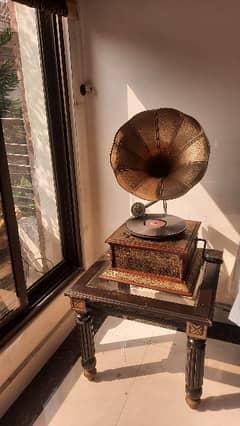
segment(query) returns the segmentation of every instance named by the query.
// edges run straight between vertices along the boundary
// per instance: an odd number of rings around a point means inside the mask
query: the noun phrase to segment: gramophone
[[[110,245],[111,261],[111,266],[101,275],[101,279],[117,281],[124,284],[139,286],[188,296],[192,297],[202,263],[203,255],[203,250],[197,248],[199,222],[184,219],[167,213],[167,201],[184,195],[196,184],[202,179],[207,168],[210,151],[209,142],[200,124],[194,118],[175,109],[165,108],[142,111],[129,120],[117,131],[113,144],[110,159],[115,176],[120,186],[132,194],[149,202],[145,204],[138,202],[134,203],[131,209],[132,216],[105,241]],[[161,199],[163,203],[163,213],[155,214],[147,214],[147,208]]]

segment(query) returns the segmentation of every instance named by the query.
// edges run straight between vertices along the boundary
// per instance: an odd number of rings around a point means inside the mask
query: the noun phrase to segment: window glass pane
[[[37,22],[35,10],[13,2],[0,0],[0,113],[2,118],[4,137],[8,160],[9,170],[17,218],[26,281],[28,287],[62,260],[62,255],[55,190],[54,179],[50,148],[44,90],[41,68],[41,62],[37,31]]]
[[[0,320],[7,316],[10,312],[16,309],[20,306],[19,300],[16,294],[15,284],[12,267],[10,255],[9,250],[8,238],[3,213],[3,209],[2,205],[1,194],[0,195]]]

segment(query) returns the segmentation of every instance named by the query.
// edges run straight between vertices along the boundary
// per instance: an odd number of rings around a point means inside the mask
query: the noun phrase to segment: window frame
[[[23,287],[25,282],[21,263],[17,262],[13,247],[15,243],[19,244],[19,240],[12,196],[12,191],[9,192],[9,184],[4,193],[8,193],[8,205],[11,212],[11,217],[8,221],[7,228],[12,235],[9,239],[9,243],[17,289],[17,293],[21,296],[21,307],[14,312],[9,314],[0,324],[0,347],[6,343],[10,338],[48,303],[78,274],[83,270],[80,234],[79,211],[78,207],[73,145],[71,130],[70,111],[67,80],[67,73],[65,60],[64,41],[62,18],[40,11],[36,12],[43,81],[48,124],[50,146],[54,175],[60,234],[62,248],[63,260],[32,285],[26,292]]]

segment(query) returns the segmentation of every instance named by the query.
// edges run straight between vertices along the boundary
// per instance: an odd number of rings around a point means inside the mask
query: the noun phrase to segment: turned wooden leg
[[[96,362],[95,353],[94,338],[92,320],[91,315],[87,312],[85,313],[77,314],[77,323],[80,333],[81,355],[81,360],[84,371],[85,377],[89,380],[93,380],[95,377],[97,372],[96,369]]]
[[[205,346],[205,341],[192,338],[188,336],[187,350],[186,373],[186,401],[191,408],[197,408],[199,404],[202,393],[202,389],[204,370]]]
[[[194,409],[198,407],[202,393],[202,389],[204,372],[204,367],[205,351],[207,332],[207,327],[205,326],[191,323],[187,323],[187,347],[186,370],[185,376],[186,388],[186,401],[189,406]]]

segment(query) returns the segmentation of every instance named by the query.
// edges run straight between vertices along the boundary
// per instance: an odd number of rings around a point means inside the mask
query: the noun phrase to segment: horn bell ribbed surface
[[[151,201],[175,199],[183,195],[202,179],[207,169],[210,151],[209,142],[200,124],[193,118],[177,110],[168,108],[144,111],[134,116],[121,127],[117,132],[113,143],[110,160],[114,172],[118,182],[125,190],[143,199]]]

